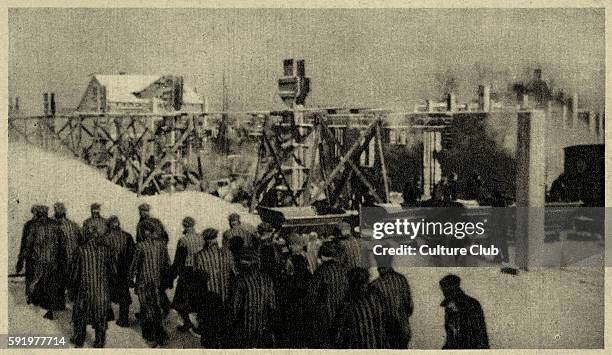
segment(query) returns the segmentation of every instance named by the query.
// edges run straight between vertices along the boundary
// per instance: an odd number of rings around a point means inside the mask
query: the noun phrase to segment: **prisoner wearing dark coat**
[[[103,243],[109,247],[112,258],[116,270],[115,277],[112,279],[111,302],[122,305],[128,305],[132,303],[129,288],[129,274],[135,249],[135,245],[132,235],[124,231],[119,227],[109,226],[107,234],[102,239]]]
[[[445,319],[446,341],[442,349],[489,349],[489,343],[484,314],[480,303],[475,299],[467,295],[462,290],[458,290],[450,297],[446,297],[441,305],[445,310]]]
[[[199,252],[194,255],[194,269],[204,272],[207,276],[208,291],[220,295],[222,303],[226,303],[229,297],[230,289],[232,280],[235,273],[234,260],[232,253],[226,248],[220,248],[215,241],[206,241]]]
[[[147,340],[162,341],[168,337],[162,325],[162,318],[168,306],[167,297],[164,290],[169,287],[169,275],[172,275],[169,259],[168,250],[164,241],[154,238],[149,237],[136,244],[135,252],[130,270],[130,280],[135,280],[135,293],[137,294],[140,304],[140,318],[143,337]],[[145,225],[145,229],[151,230],[155,227]]]
[[[34,205],[31,210],[33,217],[25,223],[22,231],[22,235],[16,270],[19,273],[23,267],[24,262],[25,264],[25,286],[28,304],[30,300],[28,291],[30,290],[35,268],[35,261],[32,257],[32,242],[30,233],[33,227],[37,222],[37,221],[43,217],[43,213],[40,206]]]
[[[343,349],[384,349],[389,348],[389,343],[386,332],[385,321],[386,312],[380,297],[376,289],[369,288],[366,292],[348,295],[334,322],[334,337],[333,344],[334,348]]]
[[[378,291],[385,310],[387,311],[386,322],[387,335],[392,349],[406,349],[411,337],[411,332],[409,318],[413,312],[413,302],[410,287],[406,278],[401,274],[397,272],[390,267],[379,267],[379,277],[371,283],[372,288]]]
[[[234,341],[231,346],[241,348],[270,348],[273,344],[273,318],[276,307],[276,299],[272,279],[268,276],[255,268],[239,273],[236,283],[236,286],[232,295],[230,303],[231,310],[230,319],[230,332]]]
[[[194,255],[200,251],[203,247],[203,242],[202,237],[195,232],[191,227],[178,242],[173,265],[174,274],[179,277],[171,308],[175,309],[179,312],[184,312],[189,313],[195,310],[194,302],[196,298],[196,294],[198,290],[194,290]]]
[[[311,341],[313,342],[312,346],[319,348],[325,348],[331,346],[331,329],[332,323],[346,295],[348,288],[347,270],[345,266],[336,260],[332,259],[323,262],[317,269],[313,275],[306,298],[310,304],[311,313],[310,328],[313,332]]]
[[[61,247],[61,242],[63,238],[62,232],[57,221],[45,216],[38,220],[33,224],[28,237],[26,238],[30,244],[27,257],[34,261],[34,269],[32,278],[27,293],[30,297],[32,303],[50,311],[61,310],[65,309],[65,292],[64,287],[66,258],[64,248]]]
[[[136,236],[136,242],[141,242],[144,238],[143,229],[145,221],[149,221],[154,226],[155,230],[154,235],[156,236],[155,238],[159,239],[167,243],[169,240],[169,236],[162,222],[158,219],[153,217],[148,216],[140,219],[137,224],[136,231],[137,229]]]
[[[87,237],[88,240],[75,249],[73,262],[74,266],[71,273],[71,282],[74,298],[73,314],[72,319],[76,329],[81,329],[88,324],[97,330],[107,329],[107,311],[110,306],[112,283],[116,270],[111,248],[107,245],[94,234]]]

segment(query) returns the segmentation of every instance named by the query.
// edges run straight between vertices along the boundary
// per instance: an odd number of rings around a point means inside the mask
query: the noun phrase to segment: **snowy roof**
[[[138,98],[135,94],[144,90],[162,77],[164,75],[134,75],[130,74],[108,75],[98,75],[93,75],[97,81],[106,88],[106,97],[107,101],[122,102],[142,102],[147,100]],[[189,104],[203,104],[202,100],[195,91],[194,89],[184,84],[183,89],[183,102]]]

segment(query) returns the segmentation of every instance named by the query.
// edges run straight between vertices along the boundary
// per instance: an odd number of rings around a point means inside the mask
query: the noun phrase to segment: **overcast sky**
[[[222,72],[226,72],[231,110],[261,110],[282,108],[283,104],[276,94],[276,81],[282,73],[282,58],[305,58],[307,75],[311,77],[311,92],[306,106],[345,106],[402,108],[411,109],[419,100],[442,95],[435,75],[448,72],[458,77],[458,99],[463,102],[474,99],[478,82],[491,82],[494,90],[503,91],[511,82],[524,78],[528,70],[540,65],[545,79],[551,79],[555,87],[570,92],[576,90],[591,110],[602,110],[604,100],[605,68],[604,9],[598,9],[379,9],[302,9],[40,9],[10,9],[9,14],[9,94],[19,96],[25,112],[36,113],[42,111],[42,92],[55,91],[59,107],[77,106],[91,73],[127,73],[150,74],[165,73],[180,74],[209,99],[211,109],[218,110],[221,106]]]

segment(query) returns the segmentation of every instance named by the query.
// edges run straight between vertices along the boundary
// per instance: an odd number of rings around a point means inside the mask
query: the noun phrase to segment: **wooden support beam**
[[[381,203],[386,202],[382,199],[381,199],[373,185],[370,183],[363,173],[355,163],[352,159],[348,159],[347,162],[353,171],[364,185],[368,188],[369,192],[374,196],[377,202]],[[335,144],[340,144],[335,136],[327,126],[324,123],[323,126],[327,131],[334,139]],[[371,138],[365,142],[363,146],[367,146],[372,138]],[[378,130],[379,125],[375,125],[376,129]],[[350,172],[347,177],[347,179],[350,179]]]
[[[376,122],[372,122],[367,128],[365,132],[361,131],[357,140],[353,144],[340,161],[332,171],[328,177],[323,185],[319,184],[316,186],[318,191],[322,191],[327,188],[334,178],[339,172],[343,170],[344,166],[349,159],[353,159],[355,154],[353,153],[357,152],[357,156],[362,153],[365,148],[362,144],[362,140],[366,139],[366,144],[372,138],[373,134],[373,128],[376,124]],[[341,181],[343,185],[343,180],[347,178],[345,175]]]
[[[271,144],[268,139],[264,134],[264,141],[270,150],[275,162],[277,168],[287,188],[291,198],[295,206],[299,205],[298,204],[293,191],[286,177],[282,167],[282,162],[279,160],[277,155]]]

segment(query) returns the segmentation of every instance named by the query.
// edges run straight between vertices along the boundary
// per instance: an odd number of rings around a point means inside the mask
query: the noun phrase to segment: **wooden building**
[[[204,112],[204,99],[197,93],[195,89],[184,84],[182,76],[168,75],[131,75],[125,74],[109,75],[93,74],[77,108],[77,112],[138,113],[159,113],[177,111],[200,113]]]

